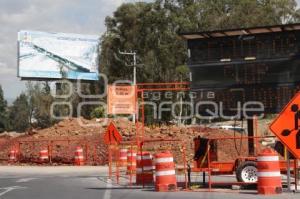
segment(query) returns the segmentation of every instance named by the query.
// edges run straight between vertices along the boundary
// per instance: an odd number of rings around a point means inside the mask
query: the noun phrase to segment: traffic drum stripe
[[[175,175],[175,170],[168,170],[166,171],[156,171],[155,175],[158,176],[164,176]]]
[[[155,161],[155,163],[165,163],[172,162],[173,164],[173,157],[170,157],[166,158],[157,158]]]
[[[127,156],[132,157],[136,157],[137,154],[135,153],[127,153]]]
[[[82,159],[85,157],[83,156],[75,156],[75,158]]]

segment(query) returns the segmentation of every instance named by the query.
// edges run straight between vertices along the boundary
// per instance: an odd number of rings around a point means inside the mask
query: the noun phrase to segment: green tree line
[[[135,51],[138,56],[137,82],[165,82],[184,81],[188,80],[188,75],[189,71],[186,66],[187,56],[187,51],[185,42],[178,33],[216,30],[221,29],[241,28],[257,26],[276,25],[278,24],[299,22],[299,11],[295,0],[157,0],[151,3],[140,2],[138,3],[127,3],[122,5],[110,16],[105,19],[106,31],[102,37],[101,52],[101,60],[100,71],[108,75],[109,82],[120,79],[132,79],[132,66],[127,63],[132,63],[131,57],[120,55],[119,51]],[[146,122],[151,120],[153,116],[151,108],[146,107]],[[164,121],[172,120],[171,114],[163,113]],[[178,110],[178,112],[187,112],[187,110]],[[177,101],[182,99],[173,99]]]
[[[105,18],[106,32],[102,37],[101,52],[101,60],[100,71],[108,75],[110,82],[119,79],[132,79],[132,66],[125,64],[133,61],[128,57],[120,55],[119,51],[136,51],[140,67],[138,67],[137,78],[139,82],[163,82],[178,81],[183,76],[178,72],[177,67],[181,67],[185,65],[187,58],[187,51],[184,42],[178,33],[183,32],[206,31],[211,30],[237,28],[270,25],[298,22],[300,17],[295,0],[156,0],[155,2],[149,3],[142,2],[136,3],[127,3],[122,5],[110,16]]]

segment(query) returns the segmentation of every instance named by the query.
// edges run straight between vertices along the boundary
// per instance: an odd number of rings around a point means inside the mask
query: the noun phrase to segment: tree
[[[204,31],[220,29],[241,28],[257,26],[273,25],[287,23],[294,23],[299,21],[299,11],[297,8],[297,4],[295,0],[165,0],[159,0],[155,2],[163,6],[165,9],[169,10],[173,18],[178,24],[178,31]]]
[[[7,110],[7,103],[5,99],[4,98],[3,90],[0,84],[0,132],[1,132],[5,131],[8,127],[8,123]]]
[[[37,124],[38,127],[45,128],[51,126],[55,121],[51,115],[51,106],[54,101],[54,100],[50,93],[50,86],[46,83],[43,84],[39,83],[34,84],[30,82],[28,82],[26,86],[27,86],[27,94],[29,103],[30,121],[35,120]]]
[[[138,67],[137,74],[137,82],[170,82],[181,79],[187,80],[187,72],[183,66],[187,61],[187,50],[184,42],[178,34],[179,32],[202,31],[269,25],[298,22],[300,14],[295,0],[156,0],[155,2],[149,3],[127,3],[120,6],[111,17],[107,17],[105,21],[107,30],[102,37],[100,66],[102,72],[108,76],[110,82],[122,79],[132,79],[132,66],[130,66],[131,61],[128,57],[120,56],[119,51],[128,51],[133,50],[137,52],[138,58],[138,63],[143,66]]]
[[[13,103],[12,107],[10,107],[9,112],[9,117],[11,125],[12,130],[19,131],[17,132],[22,132],[26,130],[30,125],[30,109],[27,96],[23,93],[22,92]]]
[[[132,50],[136,50],[138,57],[138,62],[143,65],[138,68],[138,81],[143,82],[165,82],[174,80],[174,77],[178,77],[176,70],[177,67],[186,63],[187,59],[184,41],[178,36],[178,32],[195,31],[202,31],[268,25],[297,22],[300,16],[295,0],[190,0],[157,0],[153,3],[127,3],[120,6],[114,13],[112,17],[107,17],[105,21],[107,29],[106,33],[102,36],[101,55],[101,71],[108,75],[110,82],[121,79],[132,79],[132,67],[129,63],[133,62],[128,57],[119,55],[119,51]]]

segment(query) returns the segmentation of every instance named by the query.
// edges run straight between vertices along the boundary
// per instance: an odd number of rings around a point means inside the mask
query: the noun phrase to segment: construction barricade
[[[203,188],[208,188],[211,192],[213,187],[218,188],[225,187],[246,188],[251,188],[255,190],[253,185],[257,185],[260,180],[261,175],[271,175],[268,173],[260,173],[259,169],[261,164],[260,162],[261,158],[258,154],[261,151],[269,150],[267,142],[273,144],[275,141],[273,136],[263,137],[249,137],[241,134],[240,136],[230,137],[216,137],[212,138],[198,137],[194,138],[194,160],[192,165],[190,165],[189,174],[189,185],[194,188],[195,186]],[[281,177],[280,173],[286,173],[287,169],[287,164],[283,157],[278,158],[278,154],[273,151],[273,159],[278,161],[271,163],[278,165],[274,171],[279,180]],[[249,154],[248,141],[253,140],[255,149],[253,154]],[[276,192],[280,192],[280,187],[277,179],[275,181],[277,185]],[[261,189],[267,191],[264,187]],[[262,181],[266,183],[266,180]],[[275,189],[273,186],[271,189]]]
[[[141,185],[146,184],[146,185],[151,184],[153,184],[153,171],[155,168],[155,166],[153,166],[153,158],[150,152],[143,151],[143,153],[139,152],[138,152],[137,156],[136,160],[137,159],[136,179],[136,183],[137,185]]]
[[[16,149],[11,149],[9,155],[9,162],[12,163],[17,161],[18,159],[17,155],[18,157],[18,150]]]
[[[138,149],[137,151],[136,141],[124,141],[117,145],[108,145],[109,163],[109,176],[111,179],[115,179],[118,184],[127,185],[131,185],[135,184],[136,180],[135,178],[137,170],[137,155]]]
[[[84,158],[83,151],[82,147],[78,147],[80,146],[76,147],[74,159],[74,163],[76,166],[80,166],[84,165]]]
[[[7,153],[7,159],[1,158],[2,161],[18,163],[41,164],[50,164],[73,165],[71,164],[81,165],[85,164],[92,165],[102,165],[107,163],[107,149],[105,145],[100,140],[78,139],[73,139],[63,138],[58,140],[37,140],[21,139],[13,143],[9,146],[10,148]],[[77,151],[78,147],[80,147],[82,151]]]
[[[162,152],[155,154],[155,190],[161,192],[171,191],[175,191],[177,188],[177,182],[176,177],[175,166],[173,156],[169,151],[164,151],[166,152]]]
[[[185,144],[181,140],[169,139],[155,139],[151,140],[143,140],[137,148],[136,141],[121,142],[119,145],[109,146],[111,156],[109,176],[122,186],[133,186],[152,187],[158,191],[174,191],[180,189],[187,189],[187,168],[185,156]],[[160,154],[169,154],[173,156],[172,162],[166,164],[170,166],[168,171],[162,170],[164,163],[160,163]],[[119,152],[125,148],[127,149],[127,167],[120,167],[122,160],[119,155],[123,153]],[[170,172],[171,169],[173,177],[168,176],[163,174]],[[164,179],[172,179],[169,183]],[[158,166],[156,169],[156,163]]]
[[[174,139],[154,139],[150,140],[144,140],[141,144],[141,153],[145,151],[150,153],[154,157],[153,160],[154,166],[152,171],[154,176],[155,176],[154,181],[152,185],[156,191],[174,191],[179,190],[186,189],[188,184],[187,173],[186,148],[186,144],[182,140]],[[143,186],[146,185],[144,181]]]
[[[42,149],[41,151],[40,149],[39,155],[39,159],[41,163],[44,163],[49,161],[49,153],[48,149]]]
[[[119,162],[119,167],[127,167],[127,155],[128,149],[124,147],[125,148],[120,148],[119,153],[119,159],[118,164]]]
[[[131,150],[130,148],[127,152],[127,174],[130,175],[135,174],[136,172],[136,162],[137,150],[133,148]]]
[[[208,188],[211,192],[213,187],[231,187],[235,185],[240,187],[245,186],[255,185],[257,181],[256,154],[263,146],[260,143],[258,137],[248,137],[239,132],[235,137],[219,137],[215,136],[214,138],[198,137],[194,138],[194,156],[190,166],[189,185],[198,184],[202,188]],[[249,139],[253,140],[255,147],[254,154],[249,155],[248,143]]]
[[[258,156],[257,160],[258,178],[258,182],[257,189],[259,194],[267,195],[276,194],[282,193],[282,186],[280,168],[279,159],[278,154],[271,149],[267,148],[269,149],[264,149]]]

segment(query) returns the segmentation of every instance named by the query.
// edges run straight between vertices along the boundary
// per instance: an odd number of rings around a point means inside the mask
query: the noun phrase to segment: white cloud
[[[22,29],[37,30],[57,32],[66,32],[84,34],[100,34],[105,31],[104,20],[106,16],[111,15],[116,8],[124,2],[132,2],[135,0],[63,0],[65,1],[57,0],[1,0],[0,3],[0,59],[0,83],[4,90],[6,97],[14,98],[25,89],[24,83],[19,80],[16,76],[17,72],[17,32]]]
[[[6,64],[2,62],[0,62],[0,68],[5,67],[6,67]]]

